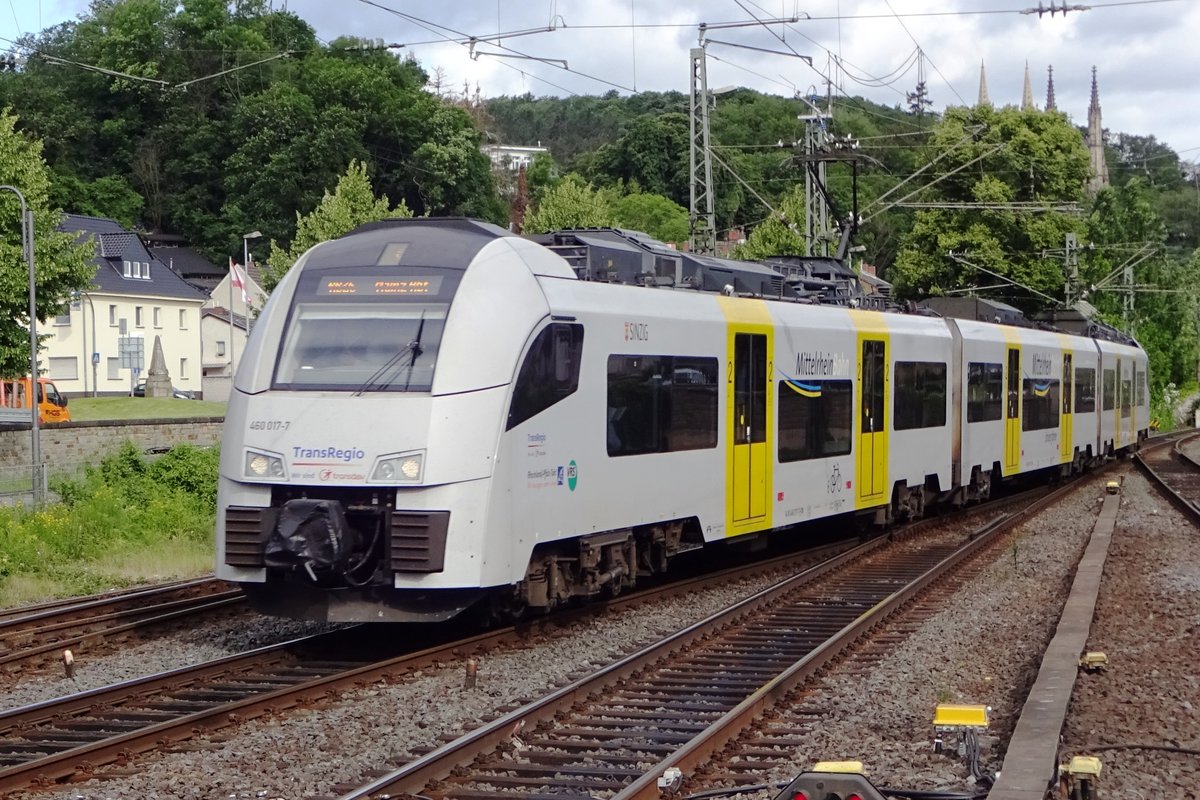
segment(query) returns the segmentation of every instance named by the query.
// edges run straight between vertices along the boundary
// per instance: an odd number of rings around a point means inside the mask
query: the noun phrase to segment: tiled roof
[[[229,324],[230,314],[229,310],[223,307],[208,307],[201,309],[201,317],[212,317],[217,319],[226,324]],[[239,314],[233,314],[233,324],[238,327],[244,330],[248,330],[246,316]]]
[[[151,254],[137,235],[124,229],[112,219],[75,215],[65,215],[58,230],[77,234],[77,240],[91,239],[96,242],[96,255],[91,261],[97,268],[93,285],[95,291],[116,295],[169,297],[185,300],[204,301],[205,295],[193,287]],[[124,278],[124,264],[125,260],[151,264],[148,278]]]
[[[131,260],[141,255],[137,251],[137,245],[139,241],[136,235],[132,233],[100,233],[97,237],[99,241],[99,255],[103,258],[122,258],[129,252]]]

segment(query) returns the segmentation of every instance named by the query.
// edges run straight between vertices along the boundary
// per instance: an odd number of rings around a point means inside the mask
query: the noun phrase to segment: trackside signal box
[[[812,770],[802,773],[795,778],[776,796],[775,800],[888,800],[865,776],[861,762],[823,762],[814,766]]]

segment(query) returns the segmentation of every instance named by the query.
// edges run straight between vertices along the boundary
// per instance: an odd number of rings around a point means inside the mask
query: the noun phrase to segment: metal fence
[[[0,506],[26,505],[36,507],[48,502],[56,502],[59,498],[50,488],[54,478],[61,477],[80,479],[84,477],[90,462],[71,462],[65,463],[34,465],[30,463],[0,465]]]

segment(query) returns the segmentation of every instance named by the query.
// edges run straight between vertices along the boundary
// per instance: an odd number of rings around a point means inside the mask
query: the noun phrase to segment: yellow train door
[[[768,336],[764,334],[739,332],[734,334],[732,371],[731,469],[732,498],[731,533],[747,532],[762,527],[767,520],[769,484],[768,419],[768,399],[770,383],[768,348]]]
[[[1060,421],[1060,463],[1067,463],[1073,459],[1073,358],[1071,352],[1065,352],[1063,356],[1062,387],[1061,386],[1062,410]]]
[[[1020,406],[1022,389],[1020,363],[1020,348],[1009,347],[1007,353],[1007,369],[1005,439],[1003,473],[1007,475],[1016,473],[1019,469],[1020,457],[1020,441],[1021,433]]]
[[[856,509],[882,504],[889,501],[887,494],[888,446],[886,419],[886,399],[888,395],[887,346],[886,339],[860,336],[859,380],[857,389],[860,421],[856,463]]]

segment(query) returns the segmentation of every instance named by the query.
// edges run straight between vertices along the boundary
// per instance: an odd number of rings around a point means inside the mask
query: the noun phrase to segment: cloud
[[[1038,106],[1045,103],[1047,66],[1053,64],[1058,105],[1078,122],[1086,121],[1092,66],[1097,65],[1105,127],[1115,131],[1151,135],[1182,149],[1200,146],[1193,119],[1198,99],[1194,76],[1200,73],[1200,2],[1101,7],[1053,17],[1011,13],[979,14],[943,13],[1031,7],[1034,0],[806,0],[699,0],[686,4],[665,0],[500,0],[486,3],[437,0],[377,0],[378,4],[433,23],[435,33],[367,2],[290,0],[286,7],[310,23],[326,42],[344,34],[411,44],[400,53],[412,53],[427,69],[442,68],[448,87],[478,86],[485,96],[531,92],[535,95],[600,94],[608,91],[689,90],[689,50],[697,44],[699,22],[712,24],[806,13],[812,18],[791,25],[707,30],[706,38],[785,52],[789,46],[814,60],[811,68],[798,59],[720,44],[710,44],[709,86],[742,85],[786,96],[794,90],[823,92],[830,76],[841,90],[888,105],[903,104],[917,82],[916,66],[883,82],[869,78],[889,76],[919,46],[924,50],[927,86],[936,107],[976,101],[980,60],[986,63],[991,99],[998,104],[1019,104],[1027,61]],[[504,39],[510,54],[567,60],[570,72],[535,60],[471,54],[468,47],[436,41],[459,33],[480,36],[553,25],[554,32]],[[86,11],[86,0],[40,0],[42,26],[47,27]],[[34,29],[39,21],[33,4],[23,2],[17,15],[24,30]],[[0,35],[15,35],[13,23],[0,20]],[[476,53],[499,50],[480,43]]]

